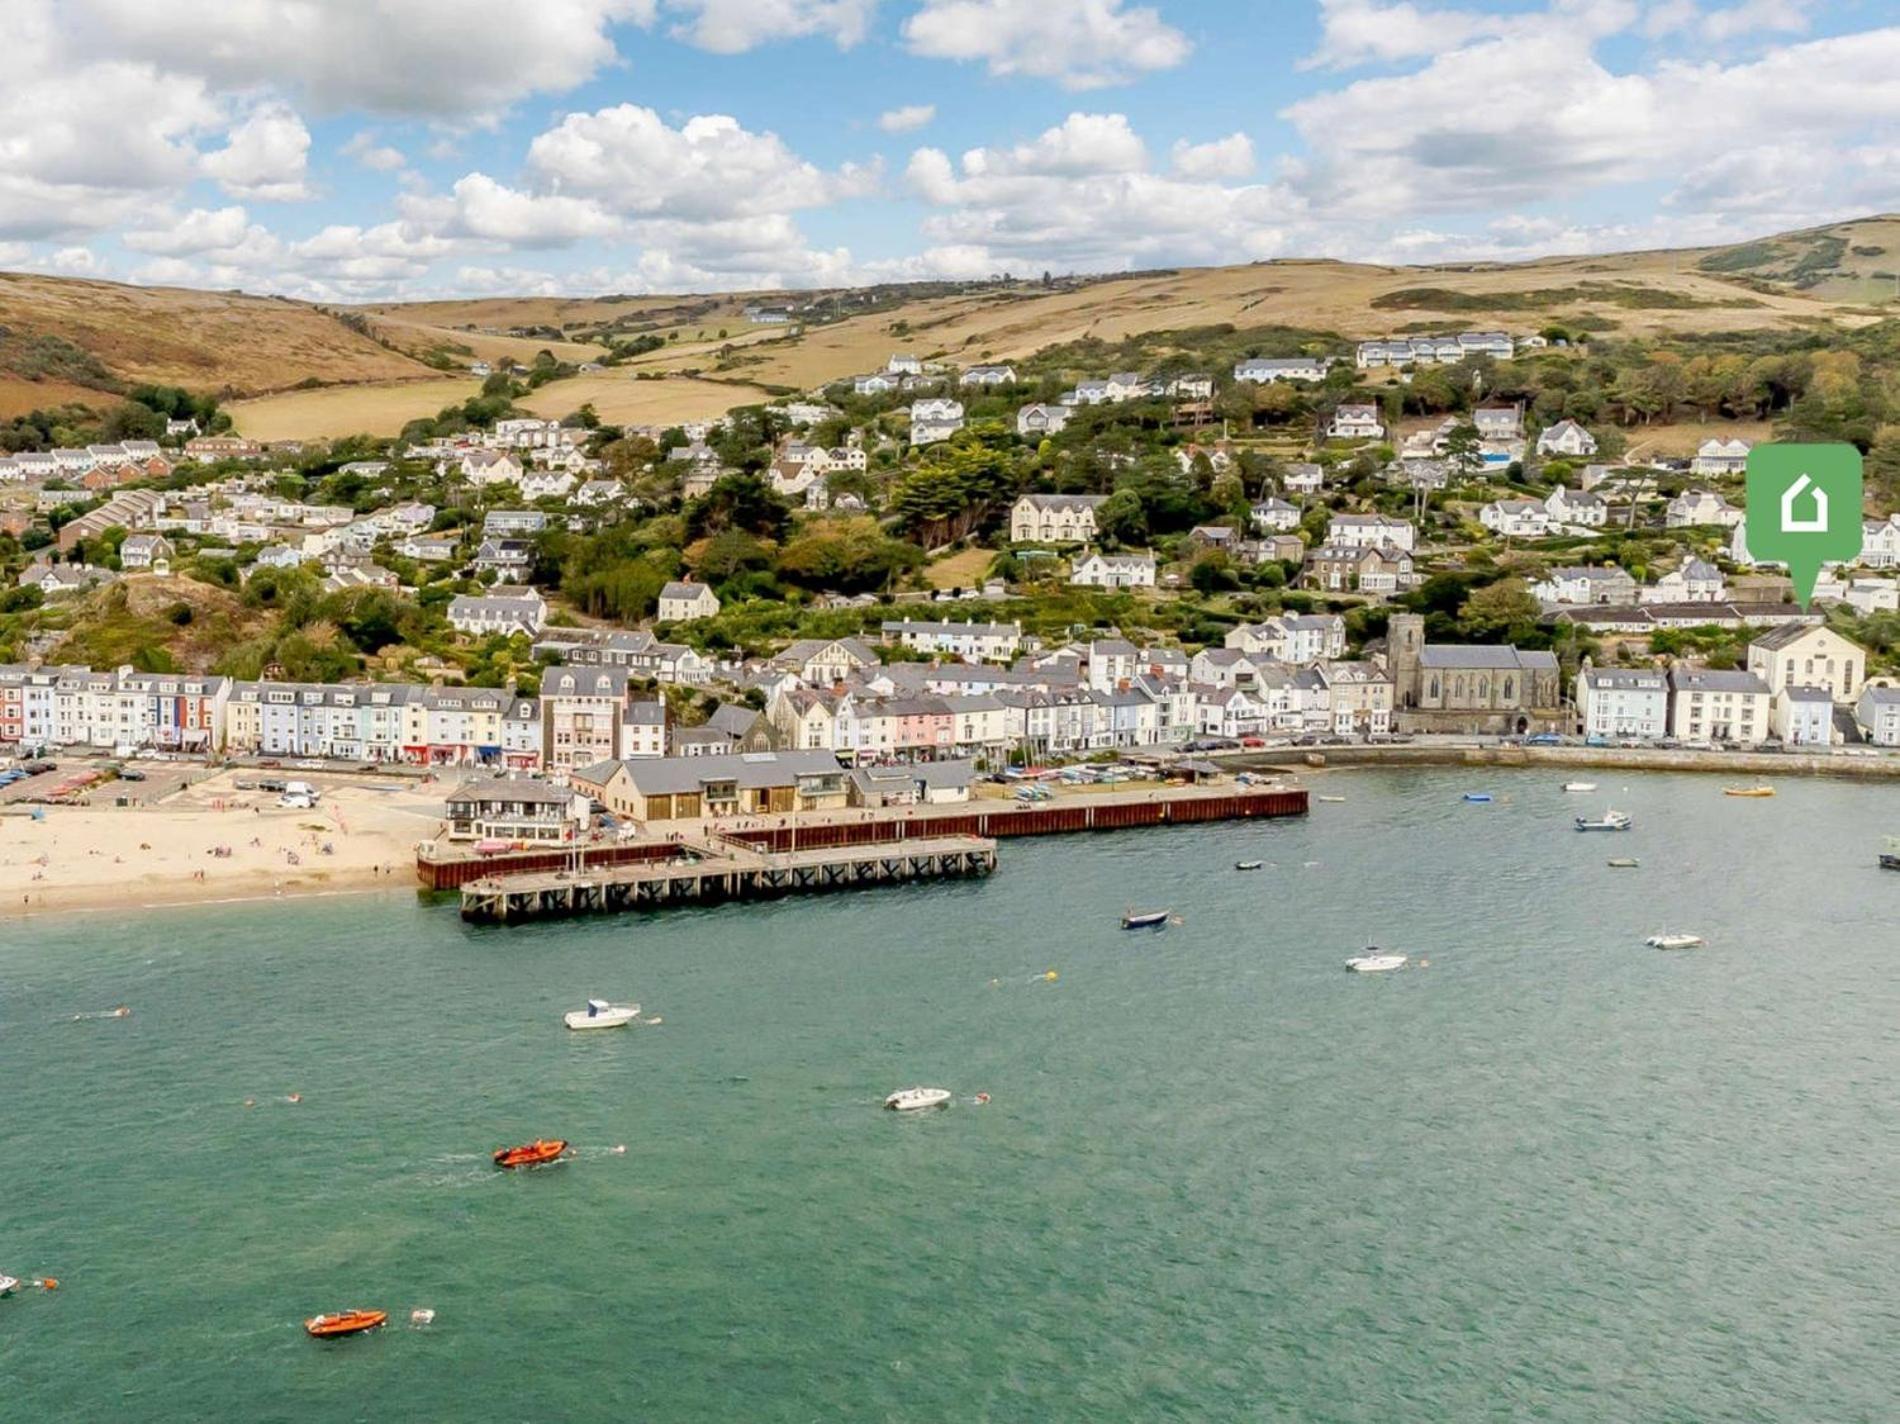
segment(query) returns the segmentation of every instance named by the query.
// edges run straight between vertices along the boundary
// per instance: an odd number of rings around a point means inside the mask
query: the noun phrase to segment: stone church
[[[1427,644],[1422,615],[1393,614],[1388,631],[1388,664],[1395,683],[1395,718],[1398,732],[1508,735],[1560,730],[1564,724],[1561,670],[1554,654],[1544,651],[1523,651],[1511,646]]]

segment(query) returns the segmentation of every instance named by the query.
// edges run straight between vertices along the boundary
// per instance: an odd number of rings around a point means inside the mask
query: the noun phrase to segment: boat
[[[1662,950],[1673,950],[1700,947],[1706,944],[1706,940],[1701,936],[1685,933],[1660,933],[1649,937],[1644,941],[1648,946]]]
[[[1611,858],[1607,863],[1610,868],[1639,868],[1639,861],[1635,858],[1631,857]]]
[[[564,1155],[568,1145],[565,1139],[537,1140],[526,1145],[497,1149],[492,1157],[496,1166],[509,1169],[536,1166],[556,1161]]]
[[[1167,910],[1139,912],[1128,909],[1121,918],[1121,929],[1126,930],[1164,927],[1170,922],[1171,912]]]
[[[1467,792],[1462,795],[1462,800],[1468,803],[1480,804],[1491,803],[1494,799],[1493,794],[1486,792]]]
[[[1408,963],[1408,956],[1401,953],[1383,951],[1375,947],[1368,947],[1362,954],[1349,958],[1346,962],[1347,970],[1358,973],[1374,973],[1396,970]]]
[[[1612,809],[1605,812],[1604,816],[1594,819],[1579,816],[1575,820],[1575,827],[1579,832],[1592,831],[1629,831],[1633,825],[1633,818],[1627,814]]]
[[[10,1295],[16,1290],[20,1283],[17,1279],[0,1273],[0,1298]]]
[[[1316,798],[1319,802],[1330,803],[1344,803],[1346,799],[1344,796],[1330,795],[1321,795]]]
[[[1745,798],[1768,798],[1776,795],[1774,788],[1765,784],[1759,784],[1752,787],[1725,787],[1723,794],[1728,797]]]
[[[1256,871],[1263,868],[1265,862],[1258,860],[1237,861],[1234,868],[1238,871]]]
[[[1900,870],[1900,837],[1888,837],[1885,841],[1885,846],[1879,858],[1879,865],[1883,868],[1893,870]]]
[[[387,1321],[387,1312],[375,1310],[349,1310],[327,1314],[321,1314],[305,1321],[304,1326],[308,1334],[319,1339],[337,1338],[378,1328]]]
[[[900,1112],[913,1111],[944,1106],[950,1102],[952,1094],[949,1090],[938,1088],[913,1087],[892,1093],[884,1101],[883,1106],[887,1109]]]
[[[637,1019],[641,1011],[640,1004],[616,1005],[597,999],[589,999],[584,1010],[567,1012],[564,1016],[564,1022],[569,1029],[580,1030],[613,1028],[623,1026]]]
[[[1567,793],[1590,793],[1597,790],[1597,783],[1577,781],[1564,783],[1562,790]]]

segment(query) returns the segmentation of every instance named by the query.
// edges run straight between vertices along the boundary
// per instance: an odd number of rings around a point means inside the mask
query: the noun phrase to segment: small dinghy
[[[616,1005],[597,999],[589,999],[584,1010],[567,1012],[564,1016],[564,1022],[569,1029],[578,1030],[613,1028],[624,1026],[637,1018],[641,1011],[640,1004]]]
[[[1598,790],[1597,783],[1580,781],[1572,781],[1564,784],[1562,790],[1567,793],[1590,793]]]
[[[884,1100],[883,1107],[889,1110],[904,1112],[940,1107],[948,1104],[953,1095],[949,1090],[938,1088],[914,1087],[892,1093]]]
[[[1648,946],[1662,950],[1676,950],[1700,947],[1706,944],[1706,940],[1701,936],[1685,933],[1661,933],[1649,937],[1644,941]]]
[[[1757,799],[1774,797],[1776,793],[1773,787],[1765,784],[1750,786],[1724,787],[1724,795],[1728,797]]]
[[[1362,954],[1350,958],[1345,962],[1348,970],[1358,973],[1375,973],[1396,970],[1408,963],[1408,956],[1401,953],[1384,951],[1375,946],[1366,949]]]
[[[20,1283],[18,1279],[0,1273],[0,1299],[13,1293],[18,1287]]]
[[[1316,798],[1318,801],[1326,803],[1343,803],[1347,800],[1344,796],[1332,795],[1321,795]]]
[[[1493,802],[1494,798],[1492,794],[1487,792],[1467,792],[1462,795],[1462,800],[1467,803],[1478,804],[1487,804]]]
[[[1639,867],[1639,861],[1632,857],[1611,858],[1606,864],[1611,868],[1627,869]]]
[[[1121,929],[1126,930],[1161,928],[1169,924],[1171,919],[1171,911],[1166,910],[1154,911],[1141,911],[1127,910],[1121,918]]]
[[[1234,867],[1236,871],[1256,871],[1263,868],[1265,862],[1258,860],[1237,861]]]
[[[529,1144],[499,1149],[494,1152],[493,1161],[497,1167],[508,1169],[537,1166],[559,1160],[565,1153],[569,1144],[565,1139],[537,1140]]]
[[[1575,822],[1576,830],[1580,832],[1613,832],[1630,830],[1633,825],[1633,818],[1627,814],[1611,809],[1599,818],[1576,817]]]
[[[305,1321],[304,1326],[308,1334],[319,1339],[337,1338],[364,1332],[381,1326],[387,1321],[387,1312],[374,1310],[351,1310],[319,1315]]]

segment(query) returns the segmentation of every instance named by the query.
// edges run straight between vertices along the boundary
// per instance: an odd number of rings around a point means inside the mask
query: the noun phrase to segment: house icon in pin
[[[1803,473],[1782,495],[1780,513],[1780,526],[1783,533],[1826,533],[1829,526],[1829,499],[1826,491],[1814,483],[1809,474]],[[1812,515],[1804,518],[1797,515],[1798,500],[1804,491],[1812,491]]]

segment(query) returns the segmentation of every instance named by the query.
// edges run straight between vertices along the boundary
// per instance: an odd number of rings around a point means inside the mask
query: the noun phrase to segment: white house
[[[1660,670],[1592,667],[1587,661],[1578,674],[1576,694],[1581,731],[1591,736],[1657,739],[1667,735],[1669,706],[1668,680]]]
[[[137,570],[164,571],[175,556],[175,550],[171,541],[158,534],[133,534],[124,539],[119,550],[121,568],[128,571]]]
[[[1097,536],[1096,513],[1108,496],[1078,495],[1025,494],[1011,508],[1011,540],[1017,542],[1064,543],[1088,543]]]
[[[1065,406],[1034,403],[1020,408],[1017,413],[1017,434],[1023,439],[1037,439],[1059,433],[1068,423],[1072,413],[1071,409]]]
[[[1324,467],[1314,462],[1297,462],[1287,466],[1282,482],[1286,493],[1307,495],[1320,493],[1324,484]]]
[[[485,595],[459,595],[450,602],[448,620],[457,631],[474,635],[522,633],[532,637],[540,631],[546,616],[546,603],[539,593],[528,587],[498,586]]]
[[[1296,357],[1292,358],[1252,358],[1240,361],[1234,366],[1233,375],[1236,382],[1262,384],[1277,381],[1296,381],[1319,382],[1324,380],[1332,364],[1329,358]]]
[[[1683,741],[1706,741],[1754,747],[1766,739],[1771,729],[1771,691],[1757,675],[1743,670],[1718,670],[1679,664],[1670,671],[1671,709],[1670,735]]]
[[[910,443],[915,447],[948,440],[964,428],[964,408],[959,401],[941,398],[934,398],[914,402],[910,408]]]
[[[1731,506],[1717,493],[1702,489],[1686,490],[1670,501],[1666,511],[1666,525],[1671,528],[1711,525],[1733,528],[1741,521],[1744,512]]]
[[[1566,419],[1543,430],[1537,440],[1536,449],[1537,455],[1567,458],[1586,458],[1597,453],[1598,443],[1588,430],[1574,420]]]
[[[1691,558],[1680,567],[1659,578],[1655,584],[1641,588],[1638,600],[1643,603],[1712,603],[1722,601],[1726,592],[1725,580],[1719,569],[1700,559]]]
[[[1074,566],[1070,580],[1071,585],[1105,588],[1153,588],[1156,583],[1156,563],[1152,555],[1147,553],[1105,554],[1096,552]]]
[[[1870,686],[1863,689],[1855,708],[1856,722],[1866,740],[1875,745],[1885,747],[1900,747],[1900,688],[1889,686]]]
[[[659,622],[679,622],[716,616],[720,609],[720,601],[707,585],[686,581],[673,581],[666,584],[659,595],[657,616]]]
[[[1544,500],[1544,507],[1555,524],[1587,528],[1601,528],[1607,524],[1609,514],[1608,503],[1603,497],[1594,493],[1572,490],[1559,486]]]
[[[921,376],[925,370],[920,358],[910,354],[898,353],[891,356],[887,362],[886,372],[893,375],[906,376]]]
[[[1733,476],[1745,473],[1750,446],[1749,442],[1738,439],[1725,440],[1713,438],[1702,442],[1690,466],[1692,473],[1703,476]]]
[[[1006,661],[1014,657],[1023,645],[1021,624],[972,623],[937,621],[914,621],[907,617],[901,620],[885,620],[881,629],[885,642],[895,641],[916,651],[959,658],[971,662]]]
[[[1472,422],[1482,440],[1488,442],[1514,442],[1522,435],[1522,411],[1520,406],[1506,407],[1478,407],[1472,413]]]
[[[960,387],[989,387],[1006,385],[1015,383],[1017,377],[1013,367],[1006,365],[977,365],[963,372],[959,379]]]
[[[461,475],[471,484],[478,487],[488,487],[505,484],[518,484],[524,472],[522,465],[514,456],[504,451],[477,449],[468,451],[462,456],[459,467]]]
[[[1790,684],[1775,693],[1772,702],[1772,724],[1775,735],[1787,746],[1829,747],[1834,743],[1833,700],[1827,688]]]
[[[1863,523],[1863,546],[1858,562],[1870,568],[1891,568],[1900,565],[1900,513],[1883,520],[1868,520]]]
[[[1512,499],[1492,502],[1482,507],[1479,513],[1479,521],[1486,529],[1505,537],[1542,537],[1552,533],[1552,519],[1544,503],[1530,499]]]
[[[897,390],[899,385],[898,378],[882,373],[874,373],[869,375],[856,377],[853,382],[854,393],[858,395],[871,396],[884,394]]]
[[[1301,521],[1300,511],[1297,507],[1281,499],[1268,497],[1254,504],[1251,509],[1251,519],[1255,529],[1261,532],[1286,532],[1297,528]]]
[[[1410,552],[1416,548],[1416,530],[1409,521],[1380,513],[1360,514],[1336,514],[1329,522],[1326,538],[1326,544],[1351,548],[1390,546]]]
[[[1624,605],[1633,602],[1637,594],[1637,582],[1626,570],[1614,565],[1604,567],[1568,566],[1551,569],[1544,579],[1532,584],[1529,591],[1545,606]]]
[[[1385,432],[1376,406],[1369,404],[1343,404],[1336,409],[1326,429],[1327,437],[1333,439],[1381,439]]]

